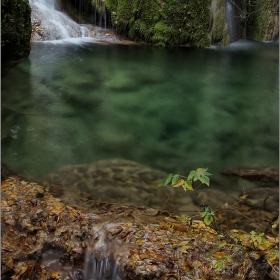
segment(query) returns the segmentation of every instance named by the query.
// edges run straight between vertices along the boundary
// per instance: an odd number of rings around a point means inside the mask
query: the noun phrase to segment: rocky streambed
[[[160,190],[157,186],[164,173],[129,161],[112,160],[94,163],[90,165],[70,166],[63,167],[52,173],[37,179],[40,183],[25,181],[20,177],[11,176],[2,181],[2,279],[85,279],[94,268],[87,266],[89,256],[99,261],[108,260],[113,263],[115,277],[110,279],[278,279],[278,238],[277,223],[278,209],[270,212],[254,202],[261,200],[256,195],[248,193],[239,197],[235,204],[223,204],[215,210],[215,221],[207,227],[201,219],[194,199],[188,197],[191,207],[188,213],[192,218],[188,219],[177,211],[158,207],[168,197],[177,196],[173,188],[166,189],[167,194],[161,197]],[[99,279],[109,279],[103,276]],[[275,193],[270,197],[277,197]]]

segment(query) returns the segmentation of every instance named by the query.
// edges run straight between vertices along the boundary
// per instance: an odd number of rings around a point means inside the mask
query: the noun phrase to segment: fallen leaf
[[[227,254],[224,252],[217,252],[213,255],[217,258],[220,259]]]

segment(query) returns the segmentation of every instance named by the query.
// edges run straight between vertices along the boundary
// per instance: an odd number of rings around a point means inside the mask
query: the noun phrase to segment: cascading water
[[[226,20],[228,28],[228,32],[230,39],[230,43],[232,43],[238,40],[239,38],[239,26],[240,18],[236,12],[236,6],[230,1],[232,0],[226,0],[226,9],[225,7],[226,15]]]
[[[62,39],[73,38],[88,37],[90,33],[87,28],[78,24],[66,15],[60,11],[56,0],[30,0],[29,2],[32,9],[32,18],[39,27],[41,31],[41,37],[43,37],[43,40],[58,40]],[[41,39],[37,38],[39,40]]]
[[[112,259],[108,258],[105,258],[101,260],[97,260],[93,254],[88,252],[86,256],[86,260],[85,267],[84,271],[77,270],[74,275],[74,279],[81,280],[121,280],[121,279],[118,275],[117,270],[117,266]]]

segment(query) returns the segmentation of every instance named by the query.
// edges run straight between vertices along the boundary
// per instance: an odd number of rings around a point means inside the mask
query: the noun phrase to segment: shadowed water
[[[91,163],[102,159],[121,158],[132,160],[152,167],[171,172],[181,172],[199,167],[208,167],[211,173],[217,174],[226,168],[235,167],[246,167],[264,169],[278,169],[278,45],[271,43],[237,42],[227,47],[214,47],[210,49],[192,49],[186,48],[166,49],[148,46],[100,44],[93,41],[89,42],[76,40],[72,41],[42,42],[33,42],[29,58],[2,76],[2,162],[7,164],[14,170],[28,176],[35,176],[49,172],[63,165]]]

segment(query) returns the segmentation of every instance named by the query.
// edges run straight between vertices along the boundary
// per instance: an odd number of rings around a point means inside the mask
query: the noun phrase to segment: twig
[[[20,115],[24,117],[25,119],[26,117],[24,116],[28,116],[26,115],[31,116],[41,116],[48,117],[48,115],[44,115],[32,114],[24,113],[24,114],[11,109],[5,106],[1,105],[2,108],[10,111]]]

